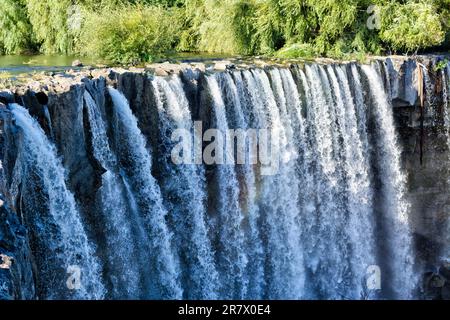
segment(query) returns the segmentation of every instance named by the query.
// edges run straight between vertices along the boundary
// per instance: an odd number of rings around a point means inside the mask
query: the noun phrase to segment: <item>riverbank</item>
[[[230,57],[204,54],[196,55],[187,54],[179,56],[175,56],[170,60],[134,66],[128,66],[109,64],[104,61],[99,61],[92,58],[79,58],[67,56],[36,56],[0,57],[0,89],[7,89],[26,84],[41,82],[45,79],[53,77],[64,78],[73,78],[103,74],[107,74],[111,70],[116,70],[136,72],[143,72],[159,76],[166,76],[190,69],[205,72],[223,71],[227,70],[274,67],[286,67],[292,65],[302,65],[306,63],[331,64],[336,63],[368,63],[372,61],[390,59],[398,62],[411,60],[423,61],[426,65],[430,61],[450,61],[450,53],[435,53],[433,54],[412,56],[402,55],[380,56],[366,56],[364,61],[350,60],[340,60],[320,57],[308,59],[287,59],[258,56],[254,57]],[[78,66],[73,66],[74,62]]]

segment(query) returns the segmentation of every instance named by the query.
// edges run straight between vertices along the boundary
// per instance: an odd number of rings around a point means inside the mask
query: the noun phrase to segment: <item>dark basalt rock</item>
[[[21,299],[35,299],[35,289],[34,285],[32,256],[28,241],[27,230],[20,222],[16,215],[5,202],[5,198],[0,194],[0,300]]]

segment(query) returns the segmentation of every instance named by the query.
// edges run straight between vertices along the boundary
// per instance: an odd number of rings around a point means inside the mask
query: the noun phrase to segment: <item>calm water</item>
[[[71,64],[75,60],[80,60],[85,65],[95,66],[104,65],[110,65],[110,63],[94,58],[85,57],[81,58],[74,56],[64,56],[34,55],[11,55],[9,56],[0,56],[0,73],[5,73],[15,75],[45,71],[63,71],[69,69],[74,69]],[[172,60],[191,63],[189,62],[209,61],[229,58],[229,55],[221,54],[195,53],[178,53],[171,56],[167,59]]]
[[[4,72],[12,74],[31,73],[37,71],[60,71],[71,68],[72,62],[75,60],[80,60],[86,65],[97,65],[101,62],[91,58],[79,58],[72,56],[59,56],[37,55],[32,56],[26,55],[14,55],[10,56],[0,56],[0,72]]]

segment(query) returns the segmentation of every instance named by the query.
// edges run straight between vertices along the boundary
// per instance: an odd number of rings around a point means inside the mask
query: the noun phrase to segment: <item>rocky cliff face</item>
[[[385,77],[385,86],[391,99],[402,146],[402,161],[408,175],[409,196],[415,243],[424,274],[423,298],[450,298],[450,227],[450,156],[448,102],[449,75],[445,75],[446,70],[437,68],[440,57],[420,57],[416,59],[394,58],[383,59],[381,72]],[[91,238],[103,237],[97,232],[101,214],[96,206],[96,197],[101,184],[101,176],[105,170],[92,155],[92,145],[89,145],[91,130],[87,120],[83,97],[85,91],[89,92],[106,117],[110,114],[111,100],[106,89],[109,84],[123,92],[139,122],[139,126],[154,149],[157,145],[154,123],[158,122],[154,94],[148,79],[148,70],[102,70],[53,76],[41,81],[19,86],[0,93],[0,121],[3,128],[11,127],[13,119],[4,104],[15,102],[27,107],[31,115],[36,117],[47,135],[55,144],[68,174],[68,185],[78,201],[83,218],[89,228],[88,233]],[[7,135],[16,134],[13,130],[3,130],[0,134],[0,152],[2,175],[0,179],[0,190],[3,194],[0,207],[0,298],[11,299],[32,299],[36,297],[35,280],[37,276],[33,269],[33,256],[30,249],[30,241],[21,215],[20,194],[6,194],[5,190],[10,190],[12,174],[17,156],[13,142]],[[202,119],[207,111],[201,109],[203,73],[213,71],[203,66],[166,65],[153,67],[153,73],[164,75],[180,73],[194,119]],[[159,176],[157,159],[153,167],[154,175]],[[223,69],[236,68],[235,64],[226,64]],[[99,246],[96,253],[101,257],[104,249]],[[98,243],[105,243],[99,239]]]
[[[391,97],[402,147],[403,164],[408,176],[409,198],[411,205],[411,220],[413,224],[416,248],[425,271],[424,280],[424,294],[426,298],[450,298],[449,258],[450,234],[449,223],[450,209],[449,160],[450,152],[449,147],[448,96],[449,80],[446,68],[438,68],[440,59],[436,57],[420,57],[416,60],[410,59],[406,60],[386,59],[386,70],[387,88]]]
[[[35,299],[33,259],[28,240],[27,229],[21,223],[15,212],[4,202],[5,198],[2,196],[0,202],[0,299]]]

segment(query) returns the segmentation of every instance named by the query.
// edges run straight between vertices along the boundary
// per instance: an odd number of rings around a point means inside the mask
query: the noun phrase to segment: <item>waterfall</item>
[[[299,231],[297,218],[299,213],[298,201],[299,193],[295,169],[296,154],[291,145],[286,128],[291,129],[289,123],[283,123],[283,119],[268,77],[266,73],[260,70],[255,70],[253,74],[257,91],[261,96],[260,105],[255,107],[259,109],[257,117],[263,117],[257,120],[261,123],[268,123],[272,141],[269,146],[277,157],[276,161],[280,163],[278,172],[262,177],[261,186],[261,197],[262,231],[266,247],[266,256],[268,257],[265,270],[267,286],[266,298],[273,299],[300,299],[303,295],[303,281],[304,283],[302,252],[300,245]],[[284,96],[281,87],[279,76],[273,83],[279,90],[278,95]]]
[[[396,137],[393,119],[392,108],[389,103],[386,94],[382,88],[380,76],[376,72],[372,66],[363,65],[362,70],[367,78],[370,86],[370,93],[373,100],[377,124],[378,148],[378,155],[381,163],[379,167],[382,185],[384,214],[383,217],[387,232],[386,236],[389,247],[386,253],[391,264],[392,272],[391,286],[396,295],[396,298],[405,299],[411,298],[417,282],[413,269],[412,241],[410,232],[408,216],[409,204],[405,198],[406,186],[406,176],[401,170],[401,156]]]
[[[338,102],[338,116],[344,147],[342,163],[343,163],[346,183],[345,187],[347,198],[347,211],[348,227],[346,231],[348,235],[352,257],[350,264],[353,279],[351,287],[354,287],[354,293],[349,296],[362,298],[364,294],[363,282],[358,281],[358,275],[364,274],[370,265],[374,265],[376,261],[375,257],[374,222],[374,213],[372,208],[373,190],[370,179],[370,165],[368,161],[367,154],[363,147],[363,140],[358,129],[358,121],[356,115],[356,106],[350,90],[350,86],[346,72],[342,67],[336,67],[337,78],[330,72],[333,84],[334,91]],[[354,81],[358,82],[358,78]]]
[[[97,105],[89,93],[85,90],[84,97],[85,103],[87,108],[92,138],[93,154],[106,171],[102,176],[102,185],[99,191],[100,204],[103,214],[105,226],[106,243],[105,247],[107,258],[107,274],[112,286],[112,290],[111,297],[116,299],[135,298],[140,298],[140,270],[136,264],[131,263],[138,252],[136,252],[131,226],[132,219],[128,213],[129,211],[121,177],[116,173],[117,161],[110,148],[106,131],[105,124],[100,111]]]
[[[450,151],[450,109],[449,111],[450,105],[450,62],[448,62],[446,66],[442,72],[443,94],[443,99],[444,107],[443,105],[444,119],[444,127],[446,128],[447,142],[447,147]],[[447,218],[446,225],[444,229],[444,233],[445,235],[443,241],[445,244],[441,251],[441,255],[443,260],[450,261],[450,218]],[[450,178],[447,182],[450,187]],[[450,164],[450,153],[448,160]]]
[[[263,255],[264,250],[262,244],[261,236],[258,225],[260,214],[257,204],[257,192],[255,168],[250,159],[250,157],[246,157],[247,161],[243,164],[236,166],[239,184],[241,209],[243,213],[243,224],[247,234],[245,248],[248,258],[251,263],[247,264],[244,276],[248,281],[247,299],[262,299],[265,284],[264,280]],[[219,77],[221,84],[222,93],[226,102],[227,119],[230,119],[228,126],[236,130],[240,130],[241,135],[245,141],[244,145],[246,151],[251,150],[252,146],[250,134],[243,130],[253,129],[250,120],[251,108],[249,108],[250,104],[243,79],[240,72],[236,72],[232,74],[226,73]]]
[[[104,289],[100,276],[100,265],[94,255],[95,251],[86,234],[73,195],[67,188],[65,180],[65,172],[54,147],[50,142],[37,122],[31,117],[26,109],[16,104],[10,104],[10,109],[15,121],[15,125],[21,129],[21,139],[15,169],[15,183],[20,189],[23,213],[32,233],[32,241],[38,249],[33,255],[38,267],[41,271],[38,289],[44,299],[61,299],[65,298],[86,299],[101,299],[104,295]],[[74,275],[73,282],[69,276]]]
[[[139,214],[146,232],[146,237],[139,239],[139,252],[147,256],[145,269],[149,276],[148,285],[149,289],[148,297],[155,298],[177,299],[182,297],[182,289],[179,284],[178,273],[178,264],[172,251],[171,242],[172,236],[167,227],[165,219],[168,212],[163,204],[159,185],[151,174],[152,162],[150,153],[146,146],[146,141],[138,127],[137,120],[134,116],[125,97],[115,89],[108,88],[114,105],[114,124],[115,144],[118,160],[123,168],[135,199]]]
[[[187,299],[217,299],[218,275],[214,263],[213,251],[207,233],[205,200],[206,200],[205,172],[203,166],[192,164],[174,165],[171,161],[171,151],[174,144],[169,133],[179,129],[191,130],[193,124],[187,101],[179,78],[175,77],[168,81],[157,78],[152,83],[156,97],[156,101],[160,118],[160,129],[163,148],[163,152],[160,156],[160,161],[164,163],[162,189],[166,199],[165,203],[168,210],[175,241],[176,250],[183,265],[181,269],[184,288],[189,286],[190,290],[185,292]]]
[[[345,285],[345,277],[349,277],[349,264],[345,261],[348,241],[347,236],[342,230],[346,224],[346,218],[344,210],[344,193],[339,160],[340,154],[338,136],[338,128],[334,128],[336,121],[328,79],[324,69],[318,66],[306,66],[306,72],[310,98],[307,107],[308,111],[309,138],[313,147],[312,153],[315,179],[315,188],[317,207],[315,211],[308,211],[314,216],[309,219],[309,223],[315,223],[315,227],[311,234],[311,253],[310,268],[312,273],[322,275],[317,278],[316,292],[318,297],[344,298],[342,290]]]
[[[226,299],[243,299],[246,295],[248,280],[244,277],[244,273],[248,260],[246,253],[242,249],[244,246],[244,235],[242,226],[243,216],[239,203],[239,191],[236,173],[233,166],[226,164],[219,164],[217,167],[218,193],[216,196],[218,202],[216,206],[216,223],[212,226],[217,229],[218,236],[216,249],[217,263],[217,267],[221,282],[221,296]],[[228,127],[225,106],[217,80],[215,76],[208,76],[206,79],[209,92],[211,96],[214,119],[214,127],[223,133],[227,131]],[[222,154],[226,159],[233,155],[227,154]],[[219,140],[219,135],[214,138]],[[220,149],[215,151],[220,154]]]
[[[123,92],[99,83],[83,85],[80,97],[85,141],[88,164],[92,165],[96,180],[93,186],[69,183],[71,174],[57,155],[61,135],[60,117],[45,120],[52,125],[49,139],[24,107],[13,104],[8,107],[16,125],[3,121],[12,154],[17,145],[17,158],[7,159],[3,175],[13,166],[12,178],[6,175],[7,194],[13,195],[15,204],[30,232],[30,243],[36,263],[39,298],[92,299],[362,299],[409,299],[418,297],[418,281],[409,212],[407,177],[402,168],[401,156],[390,98],[384,87],[381,72],[382,66],[349,64],[311,64],[299,66],[238,69],[202,74],[194,80],[185,74],[164,77],[143,75],[136,87],[128,87],[128,74],[119,76],[117,85]],[[73,266],[81,269],[81,286],[74,291],[69,288],[73,283]],[[447,104],[450,81],[450,64],[443,75]],[[87,202],[79,188],[93,191]]]

